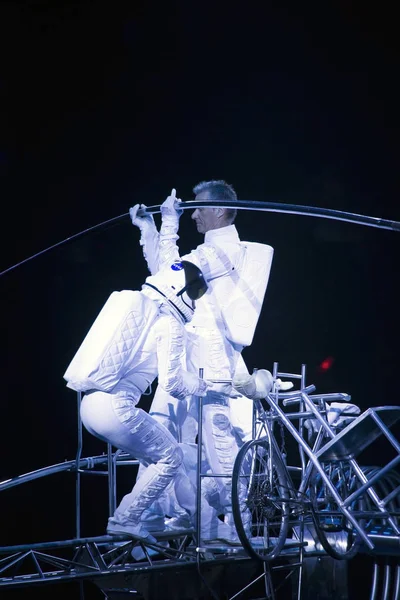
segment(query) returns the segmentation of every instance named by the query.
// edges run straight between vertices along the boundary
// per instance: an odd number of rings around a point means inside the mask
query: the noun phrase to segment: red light
[[[331,368],[334,361],[333,357],[329,356],[323,360],[319,366],[319,370],[322,371],[326,371],[330,369]]]

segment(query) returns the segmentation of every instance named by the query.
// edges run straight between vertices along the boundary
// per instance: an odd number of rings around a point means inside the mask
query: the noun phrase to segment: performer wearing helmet
[[[166,428],[137,406],[142,394],[158,375],[158,385],[179,402],[192,395],[204,395],[210,384],[196,375],[185,370],[185,324],[191,320],[195,307],[195,301],[206,292],[209,280],[223,276],[231,267],[217,249],[203,271],[193,262],[181,261],[177,255],[154,275],[147,278],[140,291],[113,292],[102,309],[64,374],[68,387],[85,393],[81,405],[82,422],[90,433],[137,458],[148,467],[131,492],[125,496],[108,522],[107,532],[112,533],[129,533],[149,541],[156,541],[141,524],[141,515],[163,492],[173,480],[179,501],[192,515],[195,508],[195,495],[184,472],[182,464],[183,455],[178,443]]]

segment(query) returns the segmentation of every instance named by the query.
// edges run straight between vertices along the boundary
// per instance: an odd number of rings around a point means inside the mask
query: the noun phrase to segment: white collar
[[[207,243],[211,243],[219,238],[225,237],[228,238],[233,238],[240,242],[238,233],[236,228],[234,224],[215,229],[210,230],[205,233],[204,242]]]

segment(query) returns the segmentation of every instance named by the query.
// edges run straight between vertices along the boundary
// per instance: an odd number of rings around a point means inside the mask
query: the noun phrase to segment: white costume
[[[208,282],[207,292],[198,300],[194,317],[185,327],[187,332],[187,369],[197,375],[200,367],[204,369],[204,379],[210,380],[232,381],[235,373],[242,372],[249,374],[241,356],[243,347],[251,344],[268,282],[274,249],[266,245],[240,241],[235,225],[220,228],[207,231],[204,242],[183,258],[198,265],[203,270],[213,252],[218,249],[226,262],[234,266],[224,277]],[[211,480],[219,494],[219,508],[229,516],[231,512],[231,478],[238,445],[232,421],[240,427],[241,435],[248,438],[251,434],[253,402],[244,397],[229,399],[232,388],[230,383],[215,384],[207,393],[203,403],[203,443],[207,462],[211,472],[228,475]],[[197,404],[194,396],[189,403],[187,416],[179,404],[159,386],[156,392],[150,411],[152,416],[167,427],[176,438],[184,442],[194,442],[197,432]],[[178,223],[178,219],[172,215],[163,221],[158,239],[149,225],[143,230],[141,242],[150,269],[155,269],[167,259],[175,258]],[[208,512],[209,518],[203,519],[202,538],[218,537],[218,532],[212,529],[221,524]],[[206,477],[203,481],[211,496],[211,481]],[[150,521],[150,512],[145,514]],[[153,507],[154,514],[158,509]],[[232,420],[232,413],[236,414]]]
[[[157,375],[161,387],[179,401],[193,394],[204,396],[208,383],[185,370],[185,333],[184,324],[192,318],[194,307],[189,286],[205,283],[200,270],[178,259],[153,276],[148,277],[141,291],[126,291],[112,293],[91,328],[64,375],[69,388],[86,392],[81,405],[82,421],[90,433],[125,451],[149,465],[143,477],[123,499],[108,523],[108,533],[127,532],[147,539],[152,538],[139,522],[143,511],[153,503],[173,480],[181,482],[176,492],[180,503],[194,512],[194,493],[181,467],[183,455],[178,443],[164,427],[144,411],[136,406],[142,394]],[[220,259],[216,253],[216,264],[211,260],[207,274],[208,278],[219,275]],[[200,277],[195,281],[188,281],[194,271]]]

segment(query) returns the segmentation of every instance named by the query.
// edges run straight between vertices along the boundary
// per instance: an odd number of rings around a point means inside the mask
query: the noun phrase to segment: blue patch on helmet
[[[171,269],[175,271],[179,271],[183,269],[183,267],[182,262],[178,261],[176,261],[171,265]]]

